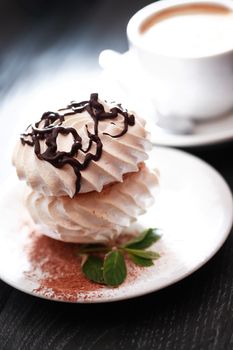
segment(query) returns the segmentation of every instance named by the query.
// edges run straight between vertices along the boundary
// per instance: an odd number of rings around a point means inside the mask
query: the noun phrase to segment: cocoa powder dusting
[[[33,291],[41,296],[53,299],[72,302],[85,301],[91,301],[91,296],[93,292],[96,299],[101,299],[104,290],[109,289],[109,287],[89,281],[83,274],[81,270],[81,258],[77,256],[78,244],[67,243],[55,240],[36,232],[32,232],[30,235],[30,244],[26,248],[27,253],[31,266],[30,271],[25,272],[28,278],[33,279],[38,278],[38,270],[40,271],[41,277],[39,281],[39,287]],[[126,258],[128,272],[126,281],[122,285],[130,283],[143,273],[144,268],[135,265]]]

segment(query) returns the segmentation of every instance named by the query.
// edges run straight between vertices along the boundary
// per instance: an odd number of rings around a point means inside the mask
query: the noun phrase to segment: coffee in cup
[[[131,50],[138,58],[146,75],[144,84],[156,108],[161,115],[199,119],[216,117],[227,113],[233,109],[233,41],[232,37],[233,29],[233,2],[229,0],[164,0],[150,5],[141,10],[133,16],[128,25],[127,32]]]
[[[223,6],[211,4],[200,4],[187,4],[182,6],[178,6],[167,9],[153,15],[142,23],[140,30],[142,36],[142,40],[149,45],[153,46],[153,49],[162,54],[167,55],[172,55],[186,57],[195,57],[206,56],[220,53],[233,48],[233,14],[231,10]]]

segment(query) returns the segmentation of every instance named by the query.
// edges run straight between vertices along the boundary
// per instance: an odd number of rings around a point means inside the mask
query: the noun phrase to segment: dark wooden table
[[[233,238],[231,234],[225,244],[212,260],[190,277],[166,289],[137,299],[110,304],[94,305],[80,305],[62,304],[43,300],[21,293],[0,281],[0,350],[54,349],[61,350],[79,349],[88,350],[93,349],[108,350],[122,349],[191,350],[233,350]],[[2,182],[9,172],[9,154],[5,151],[10,139],[10,129],[17,120],[17,114],[11,115],[11,108],[19,95],[23,98],[25,89],[40,82],[45,71],[50,76],[57,76],[67,70],[85,73],[98,70],[97,58],[100,51],[105,48],[117,49],[123,52],[127,47],[125,28],[127,21],[134,12],[148,2],[143,0],[122,2],[106,0],[78,2],[61,2],[58,9],[48,12],[46,2],[39,2],[40,6],[26,1],[15,2],[11,0],[0,3],[0,86],[1,106],[5,106],[0,113],[1,127],[9,127],[2,134],[0,142],[1,162],[0,181]],[[232,160],[233,144],[209,148],[190,150],[211,164],[222,174],[233,190],[233,171]]]

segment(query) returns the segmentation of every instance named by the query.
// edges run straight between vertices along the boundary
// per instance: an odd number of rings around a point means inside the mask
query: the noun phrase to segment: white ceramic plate
[[[203,265],[215,254],[225,241],[231,229],[233,212],[232,195],[225,181],[212,167],[195,157],[183,152],[169,149],[157,148],[152,151],[149,163],[150,167],[158,167],[161,173],[161,187],[154,206],[143,216],[139,218],[139,223],[145,227],[160,227],[163,231],[163,238],[153,247],[161,254],[161,258],[155,262],[154,266],[141,270],[134,278],[130,278],[120,287],[114,289],[103,287],[100,291],[95,289],[89,292],[77,291],[77,298],[72,302],[91,303],[116,301],[135,297],[159,290],[180,280],[189,275]],[[0,210],[0,276],[3,281],[20,290],[39,297],[46,297],[35,290],[39,285],[39,281],[41,277],[40,271],[35,271],[33,278],[28,278],[27,271],[31,269],[25,245],[30,245],[28,215],[23,206],[22,199],[22,184],[15,180],[15,182],[10,181],[1,189]],[[57,300],[48,294],[47,298]],[[59,301],[64,301],[61,297]]]
[[[197,147],[207,145],[211,145],[231,141],[233,140],[233,110],[230,115],[217,119],[195,123],[192,132],[188,134],[172,133],[157,127],[156,122],[159,118],[154,108],[151,104],[146,91],[144,87],[146,86],[145,77],[136,58],[135,58],[129,50],[123,55],[111,50],[104,50],[100,55],[99,62],[104,71],[104,73],[112,83],[113,89],[112,95],[117,96],[124,101],[124,96],[127,96],[126,101],[131,100],[132,107],[134,107],[149,123],[152,136],[152,142],[157,145],[180,147]]]

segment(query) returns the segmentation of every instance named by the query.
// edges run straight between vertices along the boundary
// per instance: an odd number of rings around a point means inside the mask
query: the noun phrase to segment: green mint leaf
[[[159,232],[159,230],[154,228],[150,228],[146,230],[145,230],[138,236],[133,239],[123,246],[125,247],[135,249],[146,249],[148,248],[162,237],[161,236],[158,232]]]
[[[82,270],[85,276],[90,280],[94,282],[104,284],[103,271],[103,259],[93,256],[88,256],[87,260],[85,262],[82,267]]]
[[[140,234],[136,236],[126,243],[127,244],[122,245],[123,248],[128,247],[132,245],[136,244],[144,240],[144,239],[147,234],[147,231],[149,230],[144,230],[144,231],[140,233]]]
[[[80,246],[77,252],[77,254],[81,254],[96,253],[107,252],[111,250],[110,248],[102,244],[84,244]]]
[[[129,258],[137,265],[145,267],[148,267],[154,265],[153,260],[151,259],[146,259],[135,255],[129,254]]]
[[[113,250],[106,255],[104,260],[103,271],[104,282],[108,285],[111,286],[117,286],[121,284],[125,280],[127,273],[125,261],[124,256],[119,250]]]
[[[159,258],[160,256],[157,252],[149,251],[140,250],[128,248],[125,248],[125,251],[130,254],[133,255],[146,259],[150,259],[155,260]]]

